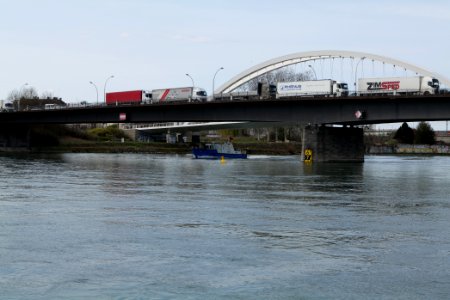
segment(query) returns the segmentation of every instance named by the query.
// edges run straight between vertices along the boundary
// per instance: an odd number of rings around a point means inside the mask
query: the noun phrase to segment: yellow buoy
[[[226,162],[224,156],[221,156],[221,158],[220,163],[223,164]]]
[[[304,156],[304,162],[307,163],[312,163],[313,157],[313,153],[312,149],[305,149]]]

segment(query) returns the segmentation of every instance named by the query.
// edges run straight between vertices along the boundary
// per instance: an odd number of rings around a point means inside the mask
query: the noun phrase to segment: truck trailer
[[[106,104],[109,105],[136,104],[145,103],[150,103],[152,95],[151,92],[144,90],[132,90],[134,91],[129,91],[111,92],[106,94]]]
[[[301,81],[289,82],[278,82],[276,92],[276,98],[293,97],[302,97],[309,96],[307,97],[322,96],[331,96],[340,97],[348,95],[348,87],[347,83],[342,83],[329,79],[324,80]]]
[[[427,76],[415,76],[413,77],[400,77],[378,78],[360,78],[358,81],[358,95],[362,96],[369,95],[386,95],[390,94],[397,95],[407,94],[430,95],[439,93],[439,82],[437,79]]]
[[[181,88],[176,88],[156,89],[152,90],[152,103],[174,102],[178,101],[199,102],[207,102],[207,94],[205,90],[201,88],[195,87],[179,87]]]

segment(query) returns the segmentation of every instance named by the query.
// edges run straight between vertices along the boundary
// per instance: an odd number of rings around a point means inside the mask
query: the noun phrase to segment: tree
[[[303,73],[294,72],[296,71],[292,68],[288,67],[284,67],[261,75],[240,86],[237,90],[242,91],[253,91],[257,89],[258,83],[263,83],[264,85],[275,84],[278,82],[300,81],[311,80],[313,77],[310,71]]]
[[[39,98],[44,99],[51,99],[55,98],[54,94],[50,91],[45,91],[41,93],[41,97]]]
[[[61,106],[65,106],[67,104],[61,99],[54,96],[53,93],[47,91],[43,92],[40,99],[37,90],[33,87],[29,87],[27,88],[23,88],[19,90],[16,89],[11,91],[8,96],[7,99],[12,102],[16,110],[42,109],[44,108],[45,104],[53,104]]]
[[[8,100],[12,101],[16,101],[24,99],[37,99],[39,98],[37,90],[33,87],[29,87],[27,88],[23,88],[19,90],[16,89],[10,92],[7,98]]]
[[[415,134],[414,142],[417,144],[424,144],[431,145],[436,143],[435,134],[435,133],[430,124],[422,121],[418,125],[416,129]]]
[[[408,125],[405,121],[401,126],[396,132],[394,136],[394,139],[401,143],[409,144],[413,144],[414,142],[414,130],[408,126]]]

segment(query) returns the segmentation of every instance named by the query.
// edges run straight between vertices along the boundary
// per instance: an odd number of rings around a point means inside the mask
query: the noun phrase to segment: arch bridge
[[[364,61],[366,59],[403,68],[405,70],[413,71],[417,75],[430,76],[435,78],[448,87],[450,87],[450,80],[444,76],[415,65],[396,59],[369,53],[352,51],[332,50],[323,50],[321,51],[299,52],[283,56],[269,60],[254,66],[246,70],[235,76],[215,90],[213,94],[219,94],[232,92],[246,83],[260,76],[285,67],[301,63],[326,59],[341,59],[348,58],[354,60]],[[355,78],[356,76],[356,70],[355,71]]]
[[[313,161],[345,161],[360,162],[364,160],[364,151],[363,130],[352,125],[412,121],[433,121],[450,119],[450,94],[443,95],[416,95],[372,97],[343,97],[339,99],[331,97],[306,98],[292,97],[288,100],[214,101],[203,103],[188,103],[184,102],[151,104],[136,103],[132,106],[101,106],[81,108],[69,108],[58,110],[27,111],[0,113],[0,147],[9,147],[12,143],[30,145],[30,127],[34,124],[116,123],[198,122],[265,122],[269,125],[279,123],[309,123],[313,126],[304,126],[303,147],[314,152]],[[450,80],[441,75],[399,60],[362,52],[340,51],[315,51],[297,53],[276,58],[257,65],[235,76],[216,90],[217,94],[231,92],[259,76],[287,66],[315,61],[333,60],[350,58],[352,63],[351,78],[356,80],[358,65],[366,59],[400,67],[413,72],[418,75],[434,77],[450,88]],[[343,127],[319,126],[324,124],[341,124]],[[354,71],[353,66],[355,59],[359,60]]]

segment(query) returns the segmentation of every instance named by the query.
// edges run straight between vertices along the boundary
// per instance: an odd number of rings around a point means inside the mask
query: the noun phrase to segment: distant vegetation
[[[406,121],[396,132],[393,138],[400,143],[409,144],[423,144],[432,145],[436,143],[435,133],[430,124],[426,122],[420,122],[415,130],[409,127]]]
[[[420,122],[417,127],[415,131],[415,133],[414,140],[415,144],[423,144],[432,145],[436,143],[436,139],[434,130],[433,129],[429,123],[425,122]]]
[[[117,142],[123,140],[130,140],[120,128],[116,125],[109,126],[105,128],[97,128],[86,130],[74,129],[64,125],[43,125],[41,126],[33,126],[30,135],[33,147],[45,147],[49,146],[51,147],[58,146],[62,143],[69,140],[73,143],[91,142]]]
[[[54,104],[58,106],[66,106],[66,103],[60,98],[54,96],[53,93],[46,91],[39,95],[37,91],[34,87],[24,87],[20,89],[16,89],[10,92],[6,99],[12,102],[16,110],[23,110],[44,109],[45,104]]]
[[[412,128],[405,122],[399,127],[397,131],[387,135],[369,135],[365,136],[365,145],[379,145],[394,146],[400,144],[432,145],[436,144],[436,139],[435,132],[429,123],[425,122],[420,122],[416,128]]]
[[[124,131],[118,128],[118,125],[112,125],[105,128],[98,128],[88,129],[87,134],[90,138],[91,139],[99,141],[115,141],[123,139],[128,139],[128,138],[124,132]]]

